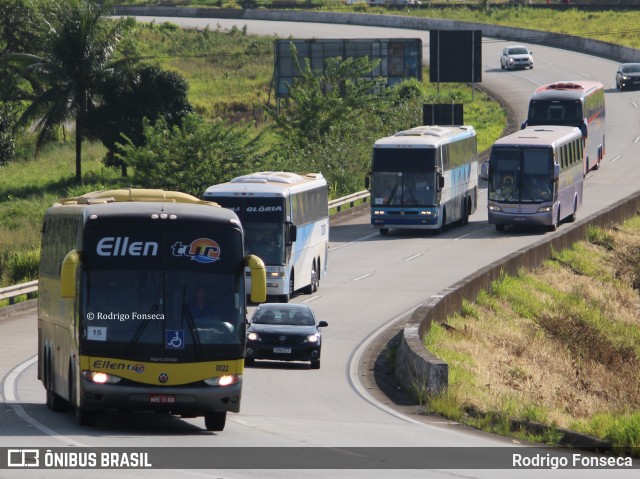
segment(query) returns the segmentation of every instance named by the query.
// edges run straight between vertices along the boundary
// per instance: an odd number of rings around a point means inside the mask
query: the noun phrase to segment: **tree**
[[[178,73],[165,71],[155,66],[144,65],[133,70],[125,78],[115,77],[108,78],[103,86],[102,103],[91,111],[87,127],[87,135],[101,140],[108,150],[105,160],[107,166],[120,168],[123,176],[127,176],[127,165],[117,154],[117,143],[122,141],[124,135],[131,143],[138,147],[144,146],[143,118],[148,119],[151,125],[160,119],[164,120],[169,128],[178,125],[181,121],[192,109],[187,97],[188,84]]]
[[[117,155],[127,164],[134,168],[136,181],[142,186],[183,191],[200,197],[208,186],[229,180],[236,176],[259,170],[268,163],[268,159],[260,135],[255,135],[252,131],[253,125],[239,126],[228,126],[220,120],[209,124],[196,114],[192,113],[186,116],[179,126],[169,127],[166,121],[161,118],[152,126],[146,119],[144,129],[145,145],[139,148],[130,140],[118,145],[121,152]]]
[[[71,120],[75,121],[75,181],[81,183],[81,150],[88,110],[95,108],[100,101],[106,79],[123,75],[135,60],[119,57],[119,46],[125,32],[132,22],[127,20],[111,21],[103,18],[106,7],[87,0],[64,0],[54,5],[48,19],[48,28],[41,54],[25,53],[12,53],[5,55],[10,63],[21,68],[20,74],[32,83],[34,98],[19,120],[20,126],[31,126],[34,121],[38,137],[36,147],[37,151],[54,136],[55,129]]]

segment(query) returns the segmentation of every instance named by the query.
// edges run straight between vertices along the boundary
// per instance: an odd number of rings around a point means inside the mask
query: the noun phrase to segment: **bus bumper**
[[[220,411],[239,412],[240,408],[242,382],[227,386],[211,386],[205,385],[178,387],[159,387],[144,385],[97,384],[89,380],[81,378],[80,407],[89,410],[153,411],[188,416],[199,416],[207,412]]]
[[[517,225],[540,226],[550,226],[553,222],[553,211],[542,213],[509,213],[489,211],[488,216],[488,224],[507,225]]]

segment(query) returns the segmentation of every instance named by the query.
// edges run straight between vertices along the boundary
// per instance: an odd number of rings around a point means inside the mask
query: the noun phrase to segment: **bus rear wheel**
[[[213,412],[208,412],[204,414],[205,428],[209,431],[223,431],[226,423],[226,419],[227,411],[215,411]]]

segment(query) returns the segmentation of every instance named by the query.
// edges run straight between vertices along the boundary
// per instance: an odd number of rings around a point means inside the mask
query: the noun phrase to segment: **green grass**
[[[640,267],[640,221],[636,216],[615,229],[603,231],[592,229],[588,241],[580,242],[570,249],[554,254],[554,258],[534,272],[521,272],[516,277],[504,276],[493,282],[489,291],[481,293],[475,303],[464,302],[460,313],[446,320],[446,325],[434,324],[423,341],[427,349],[449,364],[449,389],[433,397],[422,396],[427,410],[490,432],[556,445],[562,436],[560,428],[571,429],[601,438],[620,448],[640,448],[640,367],[640,320],[636,314],[640,304],[639,287],[633,282]],[[605,246],[593,243],[595,238],[608,238]],[[546,429],[526,427],[527,423],[544,424]]]

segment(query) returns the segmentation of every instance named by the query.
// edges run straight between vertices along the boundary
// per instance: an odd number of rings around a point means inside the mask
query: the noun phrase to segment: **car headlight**
[[[205,379],[204,381],[206,385],[213,386],[220,386],[222,387],[240,383],[242,379],[242,375],[237,375],[227,375]]]
[[[512,63],[515,61],[513,58],[509,58],[508,61]]]
[[[247,334],[247,339],[251,341],[259,341],[261,340],[259,335],[258,334],[254,332],[251,332]]]
[[[83,370],[81,374],[84,378],[89,380],[97,384],[116,384],[120,382],[122,378],[109,374],[103,372],[95,371]]]
[[[622,79],[625,80],[631,79],[630,78],[630,77],[626,75],[622,75]]]
[[[318,333],[313,333],[315,334],[308,335],[306,339],[305,338],[305,342],[314,343],[319,342],[320,338],[320,334]]]

